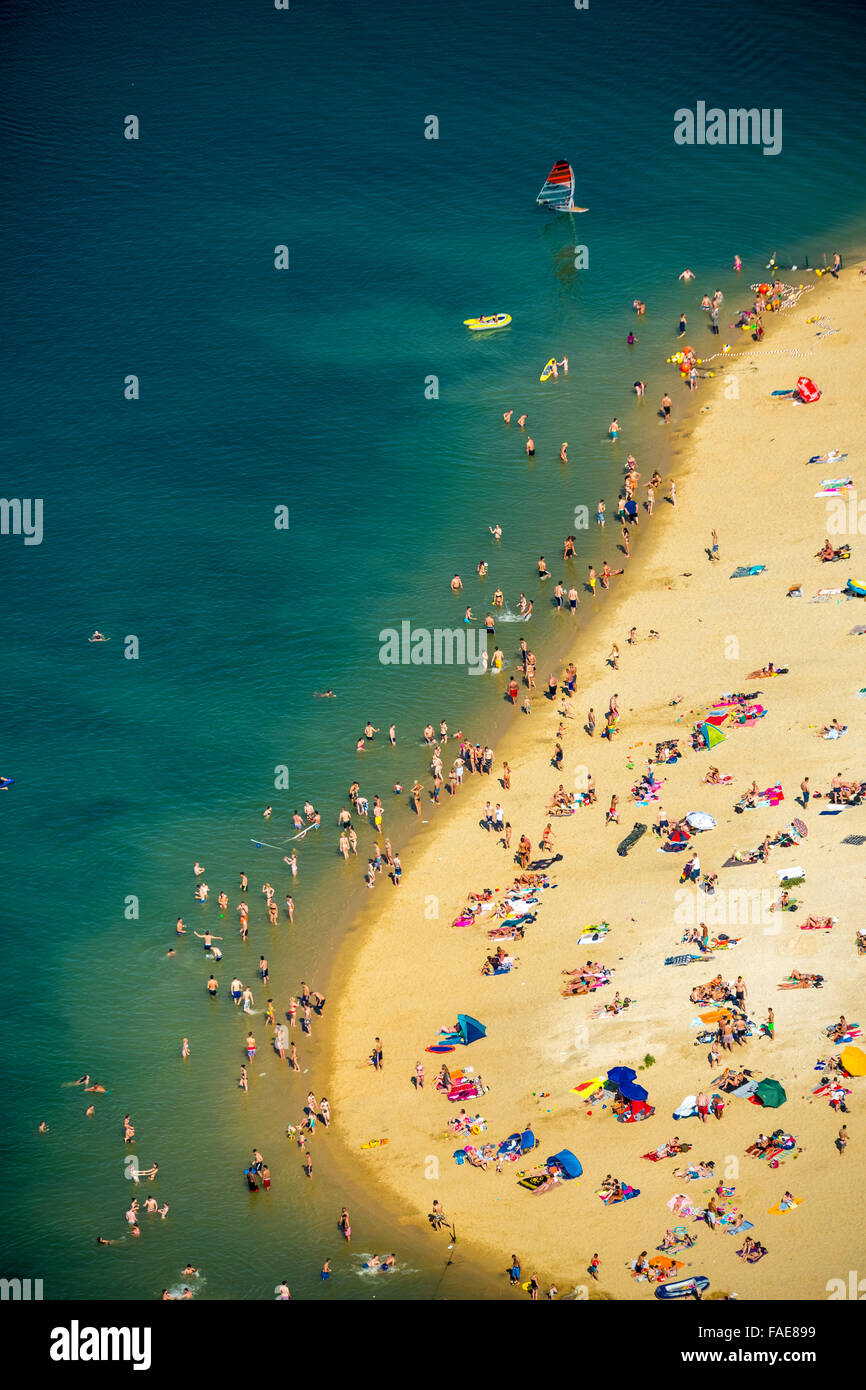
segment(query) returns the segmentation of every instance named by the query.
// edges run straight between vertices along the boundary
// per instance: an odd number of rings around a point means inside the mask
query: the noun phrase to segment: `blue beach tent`
[[[562,1171],[564,1179],[569,1180],[579,1177],[583,1171],[580,1162],[572,1152],[567,1149],[547,1158],[546,1162],[548,1166],[557,1165]]]
[[[458,1029],[462,1042],[467,1045],[486,1036],[486,1027],[476,1019],[466,1015],[460,1014],[457,1019]]]

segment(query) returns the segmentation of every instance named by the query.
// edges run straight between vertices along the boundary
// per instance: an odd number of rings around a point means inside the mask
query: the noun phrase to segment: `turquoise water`
[[[216,2],[197,12],[158,2],[129,15],[12,6],[1,97],[6,157],[4,496],[44,498],[44,543],[3,535],[4,773],[18,780],[2,797],[7,1087],[3,1141],[2,1272],[44,1278],[46,1298],[156,1297],[188,1259],[205,1269],[204,1297],[265,1297],[284,1275],[297,1297],[421,1298],[491,1293],[488,1275],[392,1218],[333,1161],[337,1135],[315,1140],[312,1184],[283,1136],[311,1084],[320,1096],[328,1011],[300,1047],[301,1077],[281,1071],[258,1018],[259,1055],[246,1097],[235,1086],[246,1028],[227,1000],[209,1001],[199,943],[189,936],[170,959],[175,917],[222,932],[215,897],[224,886],[235,909],[239,870],[250,874],[251,940],[240,943],[232,910],[220,978],[250,978],[265,951],[278,1003],[304,979],[323,987],[359,893],[359,867],[336,858],[333,820],[360,765],[353,746],[365,719],[398,726],[398,746],[364,753],[362,787],[386,799],[386,828],[398,849],[411,817],[389,788],[423,771],[420,727],[443,718],[483,739],[509,719],[496,680],[455,669],[382,666],[378,633],[388,625],[459,626],[466,601],[482,614],[495,586],[539,600],[531,628],[505,629],[507,658],[525,630],[543,663],[563,639],[533,580],[538,553],[557,558],[578,506],[614,501],[626,450],[667,472],[670,444],[654,418],[681,309],[704,344],[699,295],[720,285],[733,311],[775,248],[781,263],[863,254],[863,195],[850,178],[859,156],[859,20],[798,4],[777,9],[771,40],[755,34],[752,6],[693,5],[684,34],[658,6],[528,6],[510,1],[494,8],[294,5],[288,13]],[[674,145],[673,110],[699,101],[784,109],[783,154]],[[140,1160],[160,1163],[157,1196],[172,1203],[168,1221],[145,1220],[141,1241],[98,1250],[95,1235],[122,1236],[127,1199],[121,1119],[132,1111]],[[254,836],[280,845],[304,799],[321,808],[328,828],[301,842],[295,926],[267,927],[258,888],[270,878],[281,901],[289,882],[279,851],[254,849]],[[587,217],[546,217],[533,202],[551,163],[571,158]],[[355,1252],[398,1248],[407,1268],[370,1288]],[[271,1194],[250,1199],[240,1176],[254,1144],[275,1174]],[[503,309],[514,315],[508,331],[476,339],[461,327],[467,315]],[[80,1092],[61,1085],[88,1070],[111,1089],[88,1121]],[[578,534],[579,580],[615,540]],[[538,455],[527,464],[521,433],[500,418],[526,410]],[[334,1222],[344,1200],[353,1210],[353,1248],[338,1248]],[[195,859],[205,863],[212,901],[206,909],[191,901]],[[569,378],[540,385],[545,359],[568,353]],[[648,302],[633,351],[625,346],[635,295]],[[142,138],[123,140],[123,117],[138,114]],[[140,376],[140,400],[123,399],[126,374]],[[290,246],[290,270],[273,269],[276,245]],[[604,439],[614,413],[624,429],[616,447]],[[589,269],[573,270],[576,244],[588,246]],[[447,589],[455,569],[467,583],[462,600]],[[439,117],[440,139],[423,138],[427,115]],[[337,1272],[328,1286],[317,1279],[326,1254]],[[274,529],[276,506],[289,507],[289,530]],[[686,264],[699,274],[689,290],[675,280]],[[289,768],[290,790],[274,789],[276,767]],[[735,251],[745,259],[742,289],[730,268]],[[102,647],[84,641],[95,626],[113,638]],[[630,391],[638,375],[650,384],[643,404]],[[474,575],[479,558],[491,561],[485,589]],[[128,634],[140,641],[138,660],[123,657]]]

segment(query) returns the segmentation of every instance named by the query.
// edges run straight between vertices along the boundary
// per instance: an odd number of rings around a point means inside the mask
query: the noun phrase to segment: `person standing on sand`
[[[765,1025],[766,1034],[772,1042],[774,1039],[775,1025],[774,1012],[772,1008],[768,1008],[768,1014],[767,1021]]]
[[[803,779],[800,785],[801,797],[801,804],[804,810],[808,807],[810,797],[809,778],[807,777]]]
[[[518,1284],[520,1280],[521,1270],[520,1264],[517,1255],[513,1254],[511,1258],[511,1266],[508,1271],[510,1278],[510,1282],[512,1286]]]
[[[597,1282],[599,1277],[599,1272],[598,1274],[600,1263],[598,1252],[594,1253],[587,1270],[591,1277]]]
[[[672,401],[669,395],[665,393],[661,400],[660,405],[664,418],[665,424],[670,424]]]
[[[671,477],[669,485],[669,493],[668,500],[673,507],[676,507],[676,487],[675,480]]]
[[[835,1142],[840,1156],[844,1156],[845,1151],[849,1138],[847,1130],[847,1125],[843,1125],[839,1131]]]
[[[591,738],[594,734],[596,725],[596,721],[593,708],[591,707],[587,713],[586,724],[586,731]]]

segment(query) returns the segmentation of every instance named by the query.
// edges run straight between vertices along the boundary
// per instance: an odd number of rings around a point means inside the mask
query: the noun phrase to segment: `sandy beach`
[[[574,699],[544,699],[548,672],[539,668],[532,710],[496,749],[494,776],[466,776],[455,805],[423,810],[430,822],[405,850],[400,890],[382,880],[338,967],[330,1097],[357,1174],[377,1185],[399,1221],[425,1228],[434,1197],[456,1224],[459,1242],[507,1284],[512,1251],[543,1286],[617,1299],[651,1299],[652,1285],[634,1280],[629,1263],[681,1221],[665,1205],[678,1193],[703,1209],[715,1182],[673,1177],[681,1163],[708,1159],[768,1255],[752,1266],[736,1258],[743,1238],[688,1218],[695,1245],[677,1255],[685,1274],[706,1274],[713,1293],[734,1291],[743,1299],[825,1299],[829,1282],[863,1266],[862,1236],[854,1222],[866,1150],[858,1114],[865,1082],[848,1079],[850,1117],[813,1095],[817,1061],[838,1052],[824,1035],[825,1024],[864,1016],[863,971],[855,940],[864,875],[862,807],[826,815],[831,777],[866,777],[863,638],[850,630],[866,620],[861,600],[817,593],[866,576],[866,542],[857,530],[857,487],[866,489],[861,358],[866,283],[853,268],[822,280],[769,326],[762,344],[723,328],[732,353],[700,387],[688,425],[678,424],[687,393],[668,367],[674,423],[660,426],[658,449],[639,459],[639,500],[655,466],[664,480],[640,555],[608,595],[572,657],[579,673]],[[788,1101],[772,1111],[728,1095],[722,1119],[671,1118],[684,1097],[716,1090],[689,991],[717,974],[747,982],[746,1013],[758,1025],[775,1011],[775,1038],[756,1034],[722,1060],[782,1082]],[[489,920],[452,927],[472,891],[507,889],[518,871],[512,853],[524,831],[535,855],[548,820],[561,858],[524,939],[510,944],[519,965],[503,976],[483,976]],[[488,1123],[480,1140],[498,1142],[529,1124],[541,1143],[533,1156],[482,1172],[451,1157],[464,1144],[445,1128],[460,1108],[433,1087],[442,1057],[424,1051],[460,1012],[483,1021],[487,1037],[445,1056],[450,1068],[473,1065],[489,1090],[465,1105]],[[663,853],[654,830],[659,802],[637,807],[629,794],[658,741],[678,737],[684,754],[675,765],[656,765],[661,804],[672,820],[703,810],[717,822],[680,853]],[[634,1067],[656,1113],[640,1124],[616,1123],[609,1103],[587,1106],[571,1088],[620,1066]],[[767,714],[706,752],[688,746],[693,725],[725,692],[750,692]],[[828,532],[828,498],[814,497],[824,480],[850,474],[855,491],[846,498],[850,532],[831,534],[833,544],[851,543],[851,563],[822,564],[815,556]],[[580,1159],[583,1176],[538,1195],[517,1184],[518,1173],[566,1147]],[[686,951],[684,930],[703,921],[740,942],[681,968],[663,962]],[[723,867],[735,850],[753,850],[796,818],[809,828],[800,844],[772,849],[767,862]],[[564,975],[589,959],[613,969],[612,983],[591,995],[563,998]],[[588,771],[596,781],[597,804],[553,820],[544,812],[556,787],[581,788]],[[797,1138],[776,1169],[745,1152],[759,1133],[779,1126]],[[804,869],[796,912],[766,913],[783,868]],[[680,873],[693,848],[718,881],[715,895],[681,888]],[[513,828],[512,852],[480,824],[485,801],[500,802]],[[596,1193],[607,1173],[640,1190],[638,1198],[606,1208]],[[780,805],[733,811],[754,779],[760,789],[782,784]],[[801,373],[815,379],[823,397],[809,406],[770,393],[793,386]],[[641,1156],[676,1135],[693,1146],[684,1158],[650,1162]],[[741,889],[765,904],[759,916],[742,924],[731,917]],[[792,969],[824,976],[821,989],[778,989]],[[622,716],[614,739],[601,740],[605,711],[614,692]],[[551,763],[561,708],[569,709],[561,773]],[[577,945],[582,928],[604,921],[612,930],[598,945]],[[618,1016],[593,1016],[617,992],[635,1002]],[[637,821],[649,828],[624,858],[616,849]],[[801,930],[807,914],[837,918],[831,930]],[[820,738],[820,728],[836,717],[848,731],[839,741]],[[379,1074],[365,1061],[378,1034],[386,1063]],[[795,1210],[770,1214],[787,1189],[802,1202]],[[849,455],[843,463],[806,463],[834,448]],[[619,826],[604,824],[612,793],[619,798]],[[753,678],[769,662],[789,670],[782,677]],[[803,777],[822,798],[798,804]],[[734,782],[703,785],[710,765]],[[510,792],[498,780],[503,758],[513,769]],[[845,1122],[852,1136],[843,1155],[834,1143]],[[427,1067],[423,1092],[411,1085],[419,1061]],[[585,1272],[595,1251],[601,1262],[597,1284]],[[590,706],[599,722],[593,738],[583,728]],[[610,551],[620,537],[609,502]],[[732,579],[734,569],[759,565],[763,572]],[[619,670],[607,664],[612,642],[620,648]],[[715,528],[721,560],[707,556]],[[374,1138],[388,1138],[387,1147],[361,1151]],[[615,445],[625,463],[628,433]],[[665,500],[674,476],[677,506]]]

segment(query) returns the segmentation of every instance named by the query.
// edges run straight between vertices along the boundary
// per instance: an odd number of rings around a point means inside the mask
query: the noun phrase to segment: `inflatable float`
[[[704,1276],[695,1276],[690,1278],[669,1282],[659,1285],[655,1291],[655,1298],[663,1300],[668,1300],[692,1297],[696,1292],[702,1293],[709,1288],[709,1279]]]
[[[504,327],[512,322],[512,316],[505,313],[471,318],[462,322],[472,331],[487,331]]]
[[[866,597],[866,581],[858,581],[853,579],[849,579],[846,586],[847,591],[858,597]]]
[[[540,376],[540,382],[544,382],[552,376],[557,364],[555,359],[549,359],[544,368]]]

